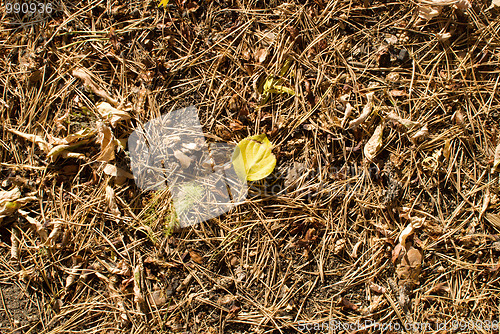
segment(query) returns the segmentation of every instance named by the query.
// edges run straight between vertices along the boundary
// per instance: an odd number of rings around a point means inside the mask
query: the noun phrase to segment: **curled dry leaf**
[[[398,243],[393,250],[392,253],[391,261],[393,264],[397,262],[400,258],[403,253],[403,247],[401,243]]]
[[[21,237],[21,233],[19,229],[15,223],[12,227],[11,232],[11,259],[15,260],[19,260],[20,251],[19,250],[19,246]]]
[[[55,220],[48,224],[53,226],[53,228],[48,237],[45,243],[46,246],[53,247],[55,243],[55,242],[61,233],[64,225],[64,222],[63,222],[59,220]]]
[[[405,245],[406,243],[406,239],[413,233],[414,229],[413,225],[411,223],[406,226],[406,227],[401,233],[399,237],[399,242],[401,245]]]
[[[0,191],[0,223],[6,217],[11,215],[23,205],[38,198],[34,197],[27,197],[21,198],[21,193],[18,187],[16,187],[9,191]]]
[[[91,77],[87,71],[82,68],[78,69],[76,69],[72,71],[72,75],[77,78],[81,79],[88,88],[95,94],[103,98],[107,101],[113,105],[117,105],[119,103],[114,99],[113,99],[109,93],[102,89],[98,87],[98,86]]]
[[[260,63],[264,63],[268,55],[268,51],[267,50],[262,48],[255,51],[255,60]]]
[[[437,33],[436,36],[437,40],[441,42],[444,42],[450,39],[452,35],[451,34],[450,32],[447,32],[443,33]]]
[[[419,0],[419,17],[426,20],[430,20],[435,17],[440,15],[443,7],[453,5],[457,9],[461,11],[465,11],[470,8],[471,8],[471,4],[469,0]]]
[[[349,129],[350,129],[364,122],[370,115],[372,111],[373,105],[373,100],[374,92],[371,92],[366,94],[367,99],[367,103],[366,103],[360,116],[354,120],[352,120],[349,124]]]
[[[351,257],[356,258],[358,257],[358,251],[360,246],[362,245],[363,241],[359,240],[361,241],[359,241],[355,244],[351,253]]]
[[[174,155],[180,163],[183,169],[185,169],[189,167],[192,161],[193,160],[180,151],[176,150],[175,152],[174,150]]]
[[[420,5],[419,8],[419,17],[426,20],[430,20],[440,15],[442,9],[443,8],[439,7]]]
[[[197,252],[193,250],[189,250],[190,258],[195,262],[200,265],[203,264],[204,261],[202,256],[197,253]]]
[[[500,141],[495,150],[494,157],[494,161],[493,166],[491,169],[491,173],[493,173],[497,171],[499,166],[500,166]]]
[[[408,130],[412,130],[413,128],[421,126],[422,125],[418,122],[417,122],[402,118],[394,111],[390,111],[387,115],[386,117],[390,120],[398,123],[404,126]]]
[[[46,153],[48,153],[52,147],[49,143],[40,136],[31,134],[27,134],[13,129],[9,129],[7,130],[27,140],[37,144],[41,150],[45,152]]]
[[[415,143],[422,139],[425,139],[428,135],[429,134],[427,124],[424,125],[424,126],[411,137],[412,142]]]
[[[106,102],[102,102],[95,106],[96,107],[101,116],[105,119],[109,120],[110,123],[112,127],[116,127],[117,123],[120,121],[125,120],[129,120],[131,117],[129,113],[125,111],[120,110],[114,107],[110,104]]]
[[[79,263],[75,263],[70,270],[68,277],[66,279],[65,285],[65,289],[67,289],[75,282],[76,278],[80,275],[81,271],[80,268],[82,267],[82,263],[81,262]]]
[[[340,304],[344,310],[349,310],[356,311],[358,308],[358,306],[349,300],[343,297],[341,297],[340,302]]]
[[[107,185],[106,188],[106,195],[105,193],[106,201],[107,203],[111,213],[116,216],[120,216],[120,212],[117,205],[115,195],[115,193],[113,189],[110,185]]]
[[[374,132],[372,136],[364,147],[364,152],[365,158],[368,162],[372,162],[382,147],[383,143],[383,132],[384,128],[383,124],[379,124],[381,125],[378,125]]]
[[[402,280],[410,280],[414,282],[417,281],[421,271],[423,256],[422,252],[420,250],[413,247],[411,247],[403,257],[400,264],[397,269],[397,273],[398,277]]]
[[[35,228],[40,237],[42,241],[42,243],[45,243],[48,238],[47,230],[46,229],[44,225],[36,219],[29,216],[29,213],[23,210],[19,210],[18,212]]]
[[[343,119],[342,117],[341,126],[343,128],[345,128],[345,126],[349,118],[352,114],[353,108],[350,102],[347,102],[345,108],[345,113]]]
[[[110,164],[106,164],[105,168],[103,170],[105,174],[115,177],[115,182],[118,186],[122,184],[126,181],[127,177],[129,179],[133,179],[133,175],[130,173],[114,165]]]
[[[386,293],[386,289],[383,287],[377,284],[372,282],[369,286],[371,291],[376,292],[374,293],[382,294]]]
[[[98,136],[97,141],[100,145],[101,152],[96,159],[98,161],[108,162],[115,159],[115,151],[117,146],[117,142],[110,128],[101,122],[97,122]]]

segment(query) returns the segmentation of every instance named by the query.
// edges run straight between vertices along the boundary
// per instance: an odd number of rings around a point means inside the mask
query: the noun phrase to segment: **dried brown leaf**
[[[365,158],[368,162],[372,162],[382,147],[383,143],[383,132],[384,128],[383,124],[379,124],[381,125],[378,125],[373,134],[364,147],[364,154]]]
[[[108,120],[113,128],[116,127],[117,123],[124,120],[129,120],[131,117],[129,113],[125,111],[120,110],[114,107],[110,104],[106,102],[102,102],[95,106],[96,107],[101,116],[105,119]]]
[[[111,213],[116,216],[120,216],[120,212],[117,205],[115,195],[115,193],[113,189],[110,185],[107,185],[106,188],[106,195],[105,193],[106,201],[107,203]]]
[[[110,94],[103,89],[98,87],[98,86],[91,77],[87,70],[80,68],[81,69],[76,69],[72,71],[72,75],[77,78],[81,79],[88,88],[95,94],[103,98],[113,105],[117,105],[118,103],[119,102],[112,98]]]
[[[354,120],[349,123],[349,127],[348,128],[350,129],[364,122],[370,115],[372,111],[373,103],[374,92],[371,92],[366,94],[367,99],[367,103],[366,103],[360,116]]]

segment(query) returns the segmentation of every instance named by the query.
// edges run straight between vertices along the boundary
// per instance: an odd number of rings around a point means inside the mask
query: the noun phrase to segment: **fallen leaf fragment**
[[[174,150],[174,155],[180,163],[183,169],[185,169],[189,167],[192,161],[193,160],[180,151],[176,150],[175,152]]]
[[[102,102],[98,104],[97,103],[96,107],[101,116],[105,119],[109,121],[112,127],[116,127],[117,123],[120,121],[125,120],[129,120],[131,117],[129,113],[125,111],[120,110],[114,107],[110,104],[106,102]]]
[[[48,236],[46,228],[43,224],[36,219],[29,216],[29,213],[23,210],[19,210],[18,212],[33,226],[39,235],[42,241],[42,243],[45,243],[48,238]]]
[[[162,290],[155,290],[149,295],[148,296],[149,303],[156,306],[156,307],[160,307],[166,304],[167,300],[165,294]]]
[[[352,302],[347,299],[343,297],[341,297],[340,302],[340,304],[344,310],[349,310],[356,311],[358,308],[358,306]]]
[[[451,291],[450,288],[447,283],[441,282],[439,283],[438,283],[427,292],[430,293],[448,293]]]
[[[418,8],[419,12],[419,17],[426,20],[430,20],[440,15],[442,9],[441,7],[429,6],[420,5]]]
[[[19,250],[19,246],[21,237],[21,233],[16,223],[12,226],[11,233],[11,259],[15,260],[19,260],[20,251]]]
[[[106,188],[106,195],[105,193],[106,201],[107,203],[111,213],[116,216],[120,216],[120,212],[117,205],[115,195],[115,193],[113,189],[110,185],[107,185]]]
[[[103,170],[105,174],[112,176],[116,178],[115,181],[116,184],[119,185],[123,184],[126,180],[128,177],[128,179],[132,179],[134,178],[132,174],[114,165],[110,164],[106,164],[105,168]]]
[[[34,143],[38,144],[39,148],[47,154],[50,150],[52,146],[45,140],[40,136],[31,134],[27,134],[13,129],[9,129],[7,130],[25,139]]]
[[[383,287],[377,284],[372,282],[369,286],[370,290],[374,292],[379,294],[383,294],[386,293],[386,288]]]
[[[353,108],[350,102],[347,102],[346,106],[345,107],[345,113],[343,118],[342,119],[341,123],[341,127],[344,128],[348,120],[348,119],[352,114]]]
[[[397,269],[397,273],[398,277],[402,280],[410,280],[414,282],[417,281],[420,274],[423,257],[422,251],[413,247],[411,247],[403,257],[400,264]]]
[[[65,285],[65,289],[67,289],[75,282],[76,278],[80,275],[81,271],[80,268],[81,268],[83,263],[81,262],[79,263],[74,263],[70,270],[68,277],[66,279]]]
[[[419,0],[420,5],[419,6],[419,17],[426,20],[430,20],[435,17],[440,15],[443,7],[452,5],[456,8],[461,11],[465,11],[470,8],[471,8],[471,4],[469,0]]]
[[[366,94],[367,99],[367,103],[366,103],[360,116],[354,120],[349,123],[349,127],[348,128],[350,129],[364,122],[370,115],[372,111],[373,106],[373,102],[374,92],[371,92]]]
[[[414,144],[418,142],[419,140],[424,139],[429,135],[427,124],[424,125],[424,126],[411,137],[411,139]]]
[[[386,117],[390,120],[398,123],[404,126],[407,130],[411,130],[416,127],[420,126],[422,125],[418,122],[417,122],[402,118],[398,115],[397,115],[395,111],[390,111],[387,115]]]
[[[34,197],[27,197],[21,198],[21,193],[18,187],[16,187],[9,191],[0,191],[0,222],[6,217],[11,215],[23,205],[38,198]]]
[[[87,72],[87,71],[82,68],[78,69],[76,69],[72,71],[72,75],[77,78],[83,80],[85,85],[95,94],[103,98],[113,105],[117,105],[119,101],[117,101],[111,97],[111,95],[104,90],[98,87],[97,85],[91,77]]]
[[[100,145],[101,152],[96,159],[98,161],[108,162],[115,159],[115,152],[117,145],[116,140],[110,128],[101,122],[97,122],[98,136],[97,141]]]
[[[407,237],[411,235],[413,233],[414,229],[413,225],[411,223],[406,226],[406,227],[401,233],[399,237],[399,242],[401,245],[405,245]]]
[[[268,53],[266,49],[259,49],[255,51],[255,60],[262,64],[266,59],[268,55]]]
[[[493,166],[491,169],[491,173],[495,173],[500,165],[500,141],[495,150],[494,157],[494,161]]]
[[[382,147],[383,143],[383,132],[384,128],[383,124],[379,124],[381,125],[378,125],[373,134],[364,147],[364,152],[365,158],[368,162],[372,162]]]
[[[198,264],[202,265],[204,261],[202,256],[197,253],[197,252],[193,250],[189,250],[189,253],[192,260]]]

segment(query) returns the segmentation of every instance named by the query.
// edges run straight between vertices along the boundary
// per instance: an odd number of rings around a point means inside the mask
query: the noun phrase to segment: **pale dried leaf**
[[[123,184],[126,180],[127,179],[132,179],[134,178],[132,174],[114,165],[110,164],[106,164],[105,168],[103,170],[105,174],[115,177],[115,182],[118,186],[119,185]]]
[[[70,152],[65,150],[60,153],[60,156],[65,159],[73,158],[75,159],[86,160],[86,156],[82,153]]]
[[[174,151],[174,155],[178,160],[183,168],[185,169],[189,167],[192,161],[193,160],[180,151]]]
[[[131,117],[129,113],[118,109],[106,102],[102,102],[95,106],[96,107],[101,116],[105,119],[109,121],[112,127],[116,127],[117,123],[120,121],[125,120],[129,120]]]
[[[383,287],[377,284],[372,282],[369,286],[370,290],[374,292],[379,294],[383,294],[386,293],[386,289]]]
[[[364,122],[370,115],[372,111],[373,104],[373,100],[374,92],[371,92],[366,94],[367,99],[367,103],[366,103],[360,116],[354,120],[349,123],[349,129],[350,129]]]
[[[426,20],[430,20],[440,15],[442,9],[441,7],[427,6],[419,6],[419,17]]]
[[[66,279],[65,285],[65,289],[68,289],[75,281],[81,271],[80,270],[82,263],[78,263],[74,265],[73,265],[67,278]]]
[[[110,103],[114,105],[118,105],[118,101],[112,98],[110,94],[101,88],[98,87],[87,71],[81,68],[80,69],[76,69],[72,71],[72,75],[84,81],[84,84],[95,94],[105,99]]]
[[[114,136],[110,128],[101,122],[97,122],[96,127],[97,125],[98,132],[97,143],[101,144],[100,145],[101,152],[96,159],[97,161],[108,162],[115,159],[115,152],[117,144]]]
[[[497,171],[499,166],[500,166],[500,142],[499,142],[495,150],[494,157],[494,161],[493,166],[491,170],[491,173],[493,173]]]
[[[19,250],[20,241],[21,237],[21,233],[17,226],[17,224],[12,225],[11,234],[11,259],[15,260],[19,260],[20,251]]]
[[[359,240],[361,241],[359,241],[355,244],[351,253],[351,257],[356,258],[358,257],[358,250],[361,245],[362,245],[363,241]]]
[[[268,53],[266,49],[259,49],[255,51],[255,60],[261,63],[265,62],[265,61],[267,57]]]
[[[452,35],[451,34],[450,32],[445,32],[447,33],[437,33],[436,36],[437,40],[441,42],[444,42],[450,39]]]
[[[383,124],[379,124],[381,125],[378,125],[373,134],[364,147],[364,152],[365,158],[368,162],[372,162],[382,147],[383,143],[383,132],[384,128]]]
[[[347,102],[345,108],[345,113],[343,118],[342,119],[341,123],[341,127],[344,128],[349,118],[352,114],[353,108],[350,102]]]
[[[16,187],[9,191],[0,191],[0,222],[4,219],[2,218],[12,215],[16,211],[23,205],[29,202],[38,199],[34,196],[21,198],[20,199],[21,193],[18,187]]]
[[[106,201],[107,203],[111,213],[116,216],[120,216],[120,212],[117,205],[115,195],[115,193],[112,187],[108,185],[106,187],[106,195],[105,193]]]
[[[34,143],[38,144],[39,148],[46,153],[48,153],[52,147],[52,145],[51,145],[40,136],[31,134],[27,134],[13,129],[9,129],[7,130],[25,139]]]
[[[32,217],[29,216],[29,213],[23,210],[18,210],[18,211],[36,230],[40,237],[42,241],[42,243],[45,243],[48,238],[48,234],[46,229],[44,225],[36,219]]]
[[[429,134],[427,124],[425,124],[421,129],[414,134],[411,138],[414,143],[418,141],[418,140],[425,139],[428,135]]]
[[[401,245],[405,245],[407,237],[408,237],[413,233],[414,229],[414,227],[412,223],[411,223],[406,226],[406,227],[401,233],[399,237],[399,242]]]
[[[48,237],[45,243],[45,245],[52,247],[54,246],[55,242],[61,233],[64,225],[64,222],[63,222],[59,220],[55,220],[49,224],[53,226],[53,228]]]
[[[402,118],[398,115],[397,115],[395,111],[391,111],[387,114],[387,118],[392,121],[396,122],[404,126],[407,130],[411,130],[415,127],[418,127],[422,125],[418,122],[417,122]]]

